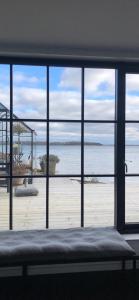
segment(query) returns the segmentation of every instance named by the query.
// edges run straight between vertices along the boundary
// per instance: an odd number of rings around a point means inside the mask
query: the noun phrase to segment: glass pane
[[[21,175],[19,176],[26,175],[30,175],[34,174],[37,175],[42,175],[46,174],[46,168],[42,162],[45,158],[47,153],[46,138],[46,123],[42,122],[28,122],[24,123],[19,121],[15,122],[13,122],[13,174],[14,176]]]
[[[59,122],[57,123],[51,123],[50,126],[50,151],[49,149],[50,157],[50,165],[51,163],[51,157],[53,161],[53,155],[57,156],[55,158],[54,156],[56,167],[55,171],[49,173],[56,174],[80,174],[81,170],[81,125],[76,123],[69,123]]]
[[[139,223],[139,177],[126,177],[125,180],[126,183],[125,188],[126,199],[125,204],[125,219],[126,223]]]
[[[2,119],[9,118],[10,114],[9,110],[10,108],[10,69],[9,65],[6,65],[0,64],[0,119]]]
[[[41,119],[46,118],[46,67],[38,66],[22,66],[18,65],[13,67],[13,111],[15,115],[19,118],[34,119]]]
[[[107,69],[85,69],[85,119],[88,120],[113,120],[115,117],[115,70]]]
[[[34,229],[45,228],[46,224],[46,179],[44,178],[32,178],[28,179],[22,178],[14,178],[13,181],[13,228],[18,230],[19,229]]]
[[[126,166],[127,164],[126,172],[129,173],[139,173],[139,124],[137,123],[135,124],[126,124],[126,143],[125,152]]]
[[[81,212],[80,211],[80,199],[81,191],[80,178],[51,178],[50,180],[49,201],[49,224],[50,228],[62,228],[79,227],[80,225]]]
[[[53,119],[69,119],[73,120],[77,119],[81,119],[81,70],[80,68],[58,67],[51,67],[50,70],[50,118]]]
[[[85,133],[84,139],[85,143],[84,156],[85,174],[109,174],[114,173],[114,125],[112,124],[99,124],[93,123],[95,124],[85,124],[84,134]]]
[[[139,74],[126,74],[126,119],[129,120],[139,120]]]
[[[9,184],[9,179],[5,178],[0,178],[0,230],[8,230],[9,228],[9,188],[10,182]],[[2,174],[1,167],[0,168],[0,175]]]
[[[96,227],[101,226],[114,226],[114,182],[113,178],[100,178],[93,177],[91,178],[86,178],[84,182],[84,212],[84,216],[85,226],[92,226]]]
[[[10,126],[9,122],[8,122],[5,120],[1,120],[0,123],[0,169],[2,166],[6,168],[6,173],[7,173],[9,165],[10,151]]]

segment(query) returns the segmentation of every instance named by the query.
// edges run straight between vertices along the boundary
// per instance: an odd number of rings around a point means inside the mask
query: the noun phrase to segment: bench
[[[121,235],[113,228],[99,228],[95,229],[91,227],[86,228],[60,229],[33,230],[23,231],[6,231],[0,232],[0,267],[9,266],[23,266],[23,275],[27,275],[28,267],[34,265],[41,265],[66,264],[82,262],[90,262],[113,261],[122,261],[122,269],[125,269],[125,260],[131,260],[134,262],[135,251],[131,248]]]

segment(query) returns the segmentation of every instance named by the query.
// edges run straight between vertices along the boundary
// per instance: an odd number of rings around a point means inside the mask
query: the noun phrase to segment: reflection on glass
[[[126,124],[126,139],[125,156],[125,160],[127,167],[127,173],[139,173],[139,124],[137,123],[133,123],[135,124]]]
[[[129,120],[139,120],[139,74],[127,74],[126,77],[126,119]]]
[[[51,175],[58,174],[80,174],[81,170],[81,125],[76,123],[69,123],[59,122],[57,123],[50,123],[50,151],[49,149],[50,157],[50,169],[51,167],[50,173]],[[55,161],[55,171],[52,171],[51,164],[51,160]]]
[[[0,119],[5,119],[10,117],[10,111],[9,113],[10,105],[10,69],[9,65],[6,65],[0,64]]]
[[[126,193],[125,200],[125,222],[128,223],[139,223],[139,178],[137,177],[126,177],[125,180],[126,184],[125,185],[125,195]]]
[[[84,133],[84,140],[85,144],[84,151],[84,158],[85,174],[109,174],[114,173],[114,125],[112,124],[99,124],[95,123],[93,124],[87,123],[89,124],[85,124]]]
[[[13,228],[18,230],[19,229],[34,229],[45,228],[46,224],[46,179],[44,178],[28,178],[30,179],[22,178],[14,178],[13,181]]]
[[[8,188],[9,190],[9,184],[10,184],[8,179],[6,178],[0,178],[0,230],[8,230],[9,228],[9,193]],[[2,175],[1,166],[0,169],[0,174],[2,177]]]
[[[84,183],[84,218],[85,226],[91,226],[96,227],[103,226],[101,227],[110,226],[114,226],[114,182],[112,178],[105,178],[87,177]]]
[[[19,118],[34,119],[41,119],[46,118],[46,67],[38,66],[22,66],[18,65],[13,67],[13,111],[15,115]]]
[[[88,68],[90,69],[85,69],[85,119],[88,120],[114,120],[115,116],[115,70],[111,69],[92,69]]]
[[[42,175],[46,174],[46,167],[44,170],[42,161],[44,157],[47,153],[46,138],[46,123],[36,122],[24,122],[17,121],[13,122],[13,174],[14,176],[31,175],[33,174],[38,175]]]
[[[49,193],[49,224],[50,228],[62,228],[79,227],[80,225],[80,214],[81,216],[80,209],[80,199],[81,189],[80,178],[51,178],[49,183],[50,187]]]
[[[10,125],[8,121],[4,120],[0,120],[0,169],[3,168],[5,168],[4,172],[8,173],[9,164],[10,154]]]
[[[10,155],[9,157],[10,151],[10,129],[9,122],[4,118],[8,118],[10,116],[7,113],[0,111],[0,159],[0,177],[1,175],[0,182],[0,230],[1,230],[9,229],[9,198],[10,182],[8,178],[6,177],[9,175],[10,167],[9,161]],[[2,75],[1,73],[0,77],[0,79]],[[1,110],[1,106],[0,104],[0,108]]]
[[[77,119],[77,120],[81,119],[81,70],[80,68],[58,67],[51,67],[50,70],[50,118],[53,119],[69,119],[73,120]]]

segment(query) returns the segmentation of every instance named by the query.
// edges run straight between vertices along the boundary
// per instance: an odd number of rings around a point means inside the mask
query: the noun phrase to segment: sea
[[[95,174],[114,174],[114,146],[106,145],[96,146],[98,145],[84,145],[84,173],[91,176],[91,175],[95,176]],[[56,164],[56,174],[62,175],[65,174],[73,174],[73,175],[81,173],[81,145],[50,145],[49,153],[58,156],[60,162]],[[125,160],[127,167],[127,174],[132,173],[136,174],[139,173],[139,146],[126,146]],[[33,157],[34,159],[34,168],[40,168],[40,159],[46,152],[46,145],[34,145]],[[27,145],[22,145],[23,158],[21,159],[26,163],[30,154],[30,147]],[[127,181],[138,181],[138,177],[127,177]],[[114,179],[110,177],[105,177],[107,178],[103,178],[103,181],[108,182]]]

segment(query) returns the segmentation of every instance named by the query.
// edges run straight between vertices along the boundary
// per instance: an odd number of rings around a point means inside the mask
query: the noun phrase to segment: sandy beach
[[[51,178],[49,185],[49,228],[64,228],[80,226],[80,204],[81,186],[79,180],[73,180],[73,178]],[[107,183],[93,183],[84,185],[84,226],[114,226],[114,185],[111,181]],[[14,193],[15,191],[15,187],[13,187],[13,229],[26,229],[45,228],[46,220],[46,179],[42,178],[35,178],[32,185],[37,188],[39,192],[37,196],[15,197]],[[139,191],[139,187],[137,183],[131,182],[127,184],[126,193],[126,222],[139,222],[139,203],[138,199]],[[0,187],[0,230],[9,229],[9,195],[5,188]]]

